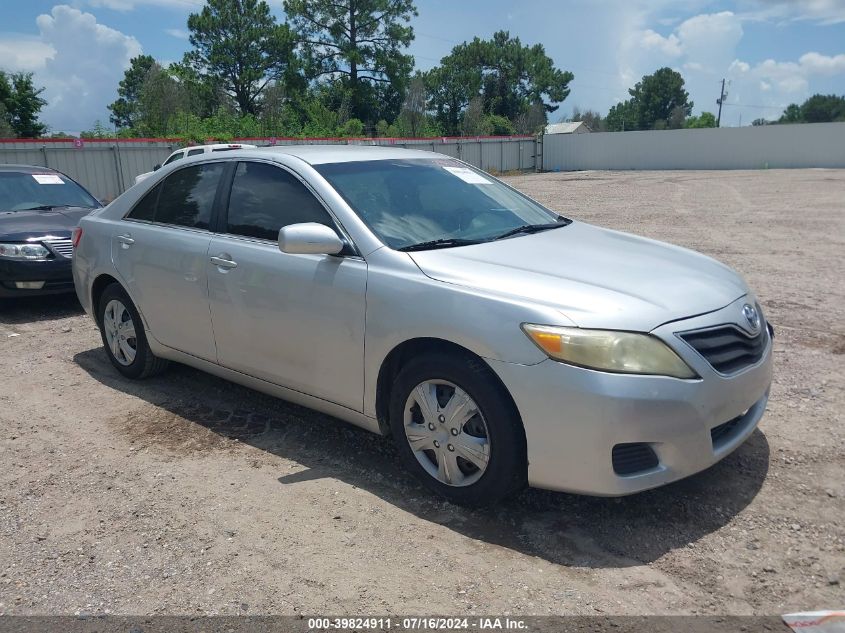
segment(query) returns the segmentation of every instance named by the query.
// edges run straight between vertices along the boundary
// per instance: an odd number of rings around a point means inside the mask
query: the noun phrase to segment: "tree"
[[[763,126],[773,124],[777,122],[769,120],[768,120],[764,118],[757,118],[752,121],[752,126]]]
[[[137,123],[138,113],[138,106],[141,90],[147,75],[157,63],[153,57],[148,55],[140,55],[131,59],[129,68],[124,72],[124,78],[120,81],[117,91],[118,99],[108,106],[110,113],[110,120],[117,128],[131,128]]]
[[[631,130],[674,129],[681,126],[685,117],[690,115],[694,104],[689,99],[689,94],[684,88],[684,81],[681,74],[667,67],[658,69],[651,75],[646,75],[628,91],[631,98],[613,107],[607,117],[608,129],[615,131],[622,129]]]
[[[583,121],[588,128],[593,132],[602,132],[607,131],[606,122],[598,112],[593,110],[586,110],[582,112],[578,107],[574,107],[571,119],[574,121]]]
[[[36,88],[33,81],[33,74],[20,72],[10,74],[0,71],[0,105],[2,105],[2,119],[4,123],[0,123],[0,128],[7,133],[9,128],[17,138],[38,138],[47,132],[47,126],[39,122],[38,114],[47,102],[40,97],[45,88]]]
[[[413,67],[413,57],[402,52],[414,38],[413,28],[408,24],[417,11],[412,0],[285,0],[284,8],[303,54],[307,76],[312,79],[339,83],[342,89],[350,94],[350,116],[372,123],[385,114],[378,104],[387,102],[393,109],[388,118],[394,118],[402,100],[406,83]]]
[[[573,73],[556,68],[542,45],[524,46],[516,36],[512,38],[507,31],[499,31],[489,40],[474,39],[455,46],[450,54],[442,59],[440,67],[430,72],[430,84],[445,80],[449,82],[449,89],[441,92],[434,88],[432,107],[438,111],[438,116],[454,125],[455,109],[464,107],[480,91],[483,101],[483,111],[488,114],[501,116],[514,123],[535,104],[542,105],[546,113],[555,111],[570,93],[569,84],[574,78]]]
[[[258,114],[261,94],[271,82],[282,79],[286,74],[295,73],[296,65],[293,59],[293,38],[287,25],[278,25],[265,0],[208,0],[201,12],[192,14],[188,17],[189,40],[194,49],[185,55],[185,63],[193,69],[197,75],[212,84],[221,86],[234,101],[242,114]]]
[[[778,122],[781,123],[796,123],[804,121],[800,105],[792,103],[787,107]]]
[[[471,65],[462,63],[451,56],[441,59],[441,65],[432,69],[425,74],[425,79],[429,100],[428,107],[435,112],[435,117],[447,134],[459,134],[462,114],[469,104],[471,99],[478,94],[481,84],[481,75],[476,68]]]
[[[717,123],[715,115],[709,112],[703,112],[698,116],[692,116],[686,119],[683,126],[685,128],[713,128],[717,127],[716,123]]]
[[[80,138],[101,139],[113,137],[112,131],[103,124],[101,120],[97,119],[95,122],[91,130],[84,131],[80,132]]]
[[[181,113],[183,118],[187,117],[190,113],[187,108],[187,99],[181,85],[167,71],[156,64],[151,69],[147,75],[139,94],[138,103],[138,118],[136,122],[136,129],[141,135],[151,137],[168,136],[175,117]]]
[[[492,127],[485,117],[483,107],[483,100],[481,96],[475,96],[470,101],[463,115],[460,127],[461,135],[467,136],[488,135],[492,132]]]
[[[618,103],[612,107],[605,118],[606,127],[608,131],[629,131],[639,129],[638,124],[638,113],[635,105],[631,99]]]
[[[845,120],[845,97],[834,95],[827,95],[815,94],[806,100],[801,106],[802,119],[807,123],[840,121]]]
[[[426,88],[424,80],[422,76],[418,75],[412,79],[409,84],[404,103],[400,112],[399,119],[402,125],[407,131],[409,137],[420,137],[426,118]]]

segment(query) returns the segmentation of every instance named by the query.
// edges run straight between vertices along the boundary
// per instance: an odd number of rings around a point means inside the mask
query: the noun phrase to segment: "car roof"
[[[238,151],[238,155],[242,157],[247,154],[266,157],[270,155],[287,156],[294,156],[312,165],[332,163],[369,161],[376,160],[419,159],[441,159],[450,157],[428,151],[415,150],[385,146],[355,145],[281,145]]]
[[[0,164],[0,171],[5,172],[15,172],[29,174],[33,174],[54,173],[58,174],[62,173],[47,167],[31,165],[15,164]]]

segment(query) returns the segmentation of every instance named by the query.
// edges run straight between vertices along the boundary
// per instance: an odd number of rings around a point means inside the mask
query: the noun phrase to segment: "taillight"
[[[77,226],[73,229],[72,240],[72,244],[74,248],[77,248],[80,242],[83,233],[82,228]]]

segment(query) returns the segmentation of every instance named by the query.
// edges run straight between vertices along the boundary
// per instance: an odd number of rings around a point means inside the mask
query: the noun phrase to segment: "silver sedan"
[[[753,432],[766,407],[772,372],[771,332],[755,297],[738,273],[707,257],[681,248],[585,224],[558,215],[492,177],[450,157],[426,152],[375,147],[289,146],[198,156],[165,167],[103,209],[83,218],[75,234],[74,277],[79,300],[100,327],[105,350],[117,371],[130,378],[145,378],[176,361],[338,417],[376,433],[393,436],[404,464],[434,491],[459,503],[491,503],[528,485],[595,495],[622,495],[656,487],[703,470],[732,452]]]

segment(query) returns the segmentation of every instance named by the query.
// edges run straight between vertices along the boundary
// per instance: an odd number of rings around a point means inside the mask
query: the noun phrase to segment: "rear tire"
[[[392,388],[389,413],[391,430],[404,465],[430,489],[453,502],[464,505],[490,505],[523,489],[527,482],[527,465],[524,431],[516,408],[501,384],[483,360],[468,355],[452,354],[429,354],[411,360],[397,375]]]
[[[151,351],[147,341],[141,317],[125,290],[118,283],[113,283],[104,290],[99,301],[97,315],[105,351],[112,365],[124,376],[135,379],[141,379],[153,376],[164,371],[169,364],[167,360],[156,357]]]

